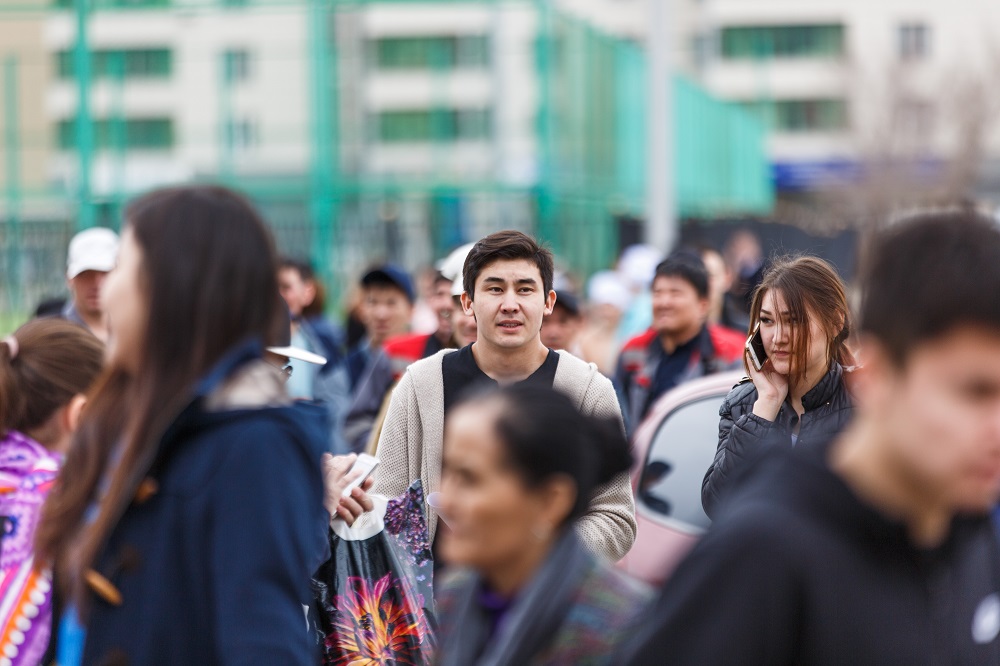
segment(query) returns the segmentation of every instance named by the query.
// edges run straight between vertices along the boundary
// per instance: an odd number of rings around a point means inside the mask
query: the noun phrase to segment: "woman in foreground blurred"
[[[719,441],[716,456],[702,483],[702,505],[710,518],[737,476],[760,454],[775,446],[810,446],[824,443],[842,430],[850,419],[853,409],[844,374],[854,366],[854,356],[846,344],[851,331],[851,318],[844,285],[831,265],[816,257],[803,256],[775,262],[766,272],[753,297],[750,315],[750,334],[759,325],[767,360],[758,372],[746,354],[743,362],[749,377],[732,389],[720,409]]]
[[[319,655],[306,629],[303,607],[310,599],[309,578],[321,559],[329,514],[324,510],[321,456],[326,444],[325,422],[321,407],[291,401],[285,392],[283,371],[262,359],[263,346],[273,340],[279,318],[275,252],[269,230],[247,202],[224,188],[184,187],[157,191],[137,199],[127,209],[118,266],[107,279],[101,299],[109,320],[108,367],[88,406],[69,453],[64,474],[46,502],[37,542],[40,557],[53,558],[60,590],[69,609],[59,626],[57,662],[62,666],[84,663],[177,664],[314,664]]]
[[[441,553],[449,566],[465,567],[445,581],[438,597],[441,627],[438,663],[444,666],[547,664],[613,664],[617,646],[647,599],[647,590],[586,551],[574,533],[573,521],[584,513],[594,488],[629,468],[631,456],[618,424],[580,415],[568,398],[549,389],[515,385],[455,407],[446,424],[440,512],[449,529],[444,533]]]
[[[59,319],[38,319],[28,323],[0,342],[0,515],[3,521],[2,555],[0,559],[0,652],[5,664],[33,666],[41,662],[49,642],[52,618],[52,572],[45,561],[35,562],[33,541],[43,502],[55,480],[86,401],[85,395],[101,371],[104,351],[102,343],[84,327]]]

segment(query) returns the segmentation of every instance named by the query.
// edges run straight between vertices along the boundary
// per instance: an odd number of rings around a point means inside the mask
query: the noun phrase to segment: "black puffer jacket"
[[[773,423],[753,414],[753,407],[758,395],[756,388],[749,378],[736,385],[727,396],[720,409],[719,438],[717,452],[711,466],[707,471],[702,484],[702,505],[711,518],[722,497],[727,495],[733,482],[756,456],[775,446],[792,447],[791,433],[799,417],[786,399]],[[799,427],[797,446],[809,446],[827,441],[842,430],[850,420],[853,412],[852,400],[844,383],[844,370],[835,361],[826,375],[802,399],[804,410]]]

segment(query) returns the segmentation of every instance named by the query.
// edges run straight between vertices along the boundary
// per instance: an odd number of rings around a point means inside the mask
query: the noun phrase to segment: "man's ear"
[[[699,296],[698,301],[699,316],[703,321],[707,320],[709,312],[710,306],[710,299],[707,297],[703,298]]]
[[[473,308],[472,310],[473,301],[468,295],[467,293],[463,292],[460,297],[464,313],[468,316],[474,315]]]
[[[544,315],[550,315],[552,314],[557,297],[555,290],[550,290],[547,295],[545,308],[544,311]]]
[[[866,405],[877,411],[881,410],[886,401],[896,390],[896,381],[901,370],[888,352],[883,343],[869,336],[863,336],[860,341],[859,366],[845,377],[845,382],[856,405]]]

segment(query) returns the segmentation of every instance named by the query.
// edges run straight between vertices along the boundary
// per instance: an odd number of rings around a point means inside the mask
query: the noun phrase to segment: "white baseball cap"
[[[277,346],[267,347],[266,350],[277,355],[292,359],[299,360],[316,365],[324,365],[328,362],[325,357],[306,350],[302,348],[289,345],[284,346]]]
[[[67,260],[67,278],[72,279],[84,271],[91,270],[108,272],[116,267],[119,243],[119,237],[114,231],[101,227],[94,227],[77,233],[70,241]]]
[[[267,351],[277,355],[317,365],[323,365],[327,364],[327,358],[297,346],[291,345],[291,316],[289,311],[282,300],[282,318],[277,322],[280,326],[277,334],[276,345],[267,347]]]
[[[435,266],[439,272],[446,277],[453,280],[457,278],[461,278],[465,261],[468,254],[476,243],[469,243],[459,247],[454,250],[445,258],[437,262]]]
[[[610,304],[622,312],[628,311],[632,296],[622,276],[615,271],[605,270],[593,274],[589,280],[587,289],[588,301],[594,304]]]

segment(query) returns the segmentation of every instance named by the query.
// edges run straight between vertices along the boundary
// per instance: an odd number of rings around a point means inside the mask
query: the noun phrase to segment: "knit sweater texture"
[[[443,356],[456,350],[447,349],[412,364],[403,375],[392,395],[376,453],[381,462],[373,492],[393,497],[403,494],[414,479],[421,479],[427,494],[439,490],[441,478],[444,420],[444,389],[442,363]],[[620,559],[631,549],[636,533],[635,510],[628,474],[622,473],[595,491],[586,514],[579,519],[576,528],[582,542],[589,551],[612,562]],[[559,352],[560,356],[553,384],[554,388],[570,397],[583,414],[622,420],[619,404],[612,383],[598,372],[596,365],[587,363],[565,352]],[[430,537],[434,539],[438,517],[434,509],[427,506]]]

